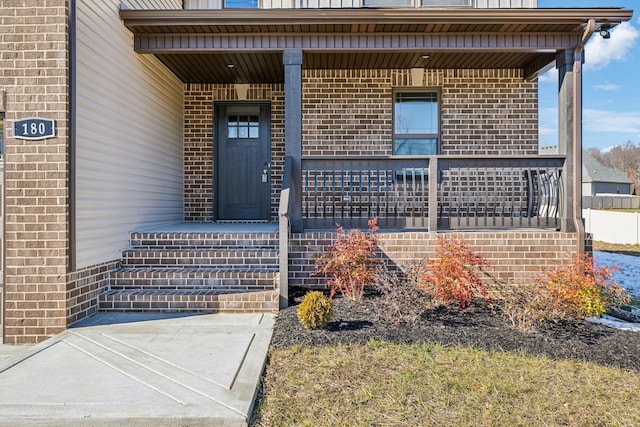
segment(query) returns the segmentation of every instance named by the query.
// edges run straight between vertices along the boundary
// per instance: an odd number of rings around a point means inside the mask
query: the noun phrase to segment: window
[[[259,4],[258,0],[225,0],[225,8],[258,8]]]
[[[394,155],[433,155],[438,154],[439,138],[439,113],[438,92],[432,91],[430,92],[396,92],[394,100],[394,128],[393,132],[394,146]]]
[[[232,139],[249,138],[259,138],[259,123],[258,116],[250,116],[232,115],[228,117],[228,138]]]
[[[472,5],[470,0],[363,0],[363,7],[392,6],[410,7],[437,6],[470,6]]]

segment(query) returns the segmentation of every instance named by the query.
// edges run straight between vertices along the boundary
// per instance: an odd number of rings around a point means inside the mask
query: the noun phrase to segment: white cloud
[[[640,112],[617,112],[592,109],[585,109],[583,112],[583,125],[585,131],[594,132],[610,132],[635,134],[640,136]]]
[[[540,126],[539,129],[539,135],[547,136],[548,135],[553,135],[557,132],[556,128],[545,126]]]
[[[598,68],[606,66],[611,62],[625,59],[631,50],[635,43],[636,39],[640,36],[640,32],[630,22],[625,22],[615,27],[611,32],[611,39],[605,39],[596,34],[588,43],[585,49],[586,60],[585,63],[585,68]]]
[[[538,78],[538,82],[545,83],[556,83],[557,85],[558,79],[558,72],[557,68],[554,67],[545,73],[539,76]]]
[[[607,83],[595,85],[594,88],[599,90],[608,91],[617,91],[622,87],[619,85],[612,84],[607,82]]]

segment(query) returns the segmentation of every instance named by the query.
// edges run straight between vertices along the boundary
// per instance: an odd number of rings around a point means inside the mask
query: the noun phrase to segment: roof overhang
[[[134,34],[134,48],[137,53],[154,54],[184,82],[213,83],[283,82],[282,51],[289,49],[303,50],[303,68],[314,69],[403,68],[496,68],[523,69],[526,78],[535,78],[542,71],[553,65],[557,52],[574,48],[581,41],[587,21],[594,19],[597,31],[602,27],[613,27],[632,18],[633,11],[619,8],[600,8],[572,9],[286,9],[158,10],[120,10],[124,25]]]

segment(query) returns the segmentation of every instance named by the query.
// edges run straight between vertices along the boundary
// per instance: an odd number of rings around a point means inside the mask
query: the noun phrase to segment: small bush
[[[424,263],[420,262],[414,262],[398,270],[390,270],[384,265],[379,267],[374,287],[381,294],[381,298],[383,317],[390,318],[396,322],[405,321],[413,323],[419,320],[422,313],[434,303],[429,294],[421,287],[421,278],[425,268]]]
[[[480,277],[490,265],[487,260],[470,249],[464,241],[454,237],[449,238],[439,237],[436,249],[437,258],[427,260],[427,269],[421,278],[424,289],[432,295],[443,300],[447,304],[453,301],[457,302],[464,308],[470,304],[474,296],[479,295],[487,299],[488,293],[482,282]]]
[[[326,253],[315,261],[316,271],[328,277],[327,285],[330,290],[330,297],[333,297],[337,292],[352,300],[360,300],[363,295],[365,286],[374,282],[376,274],[376,264],[381,261],[373,257],[378,248],[378,237],[374,234],[378,229],[376,217],[368,222],[369,230],[365,233],[357,229],[346,231],[341,227],[337,227],[337,239],[328,249]]]
[[[318,329],[323,327],[330,321],[333,316],[334,312],[330,299],[325,296],[322,292],[317,291],[313,291],[306,294],[297,310],[297,315],[300,322],[306,329]]]
[[[629,302],[630,298],[626,294],[625,290],[612,280],[612,276],[615,269],[597,266],[593,258],[586,254],[580,254],[573,257],[573,263],[548,272],[542,280],[550,296],[551,304],[560,317],[581,318],[603,315],[609,305],[618,305]]]
[[[550,296],[545,286],[535,283],[529,284],[500,284],[495,291],[495,295],[494,302],[499,308],[504,317],[511,323],[513,327],[523,332],[528,332],[536,329],[543,321],[557,317],[553,308],[553,304],[550,304]]]

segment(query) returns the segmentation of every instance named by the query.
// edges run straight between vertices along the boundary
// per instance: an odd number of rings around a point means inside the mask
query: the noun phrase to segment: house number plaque
[[[39,140],[54,137],[55,135],[55,120],[51,119],[27,118],[28,119],[17,120],[13,122],[14,128],[14,137],[18,139],[33,140]]]

